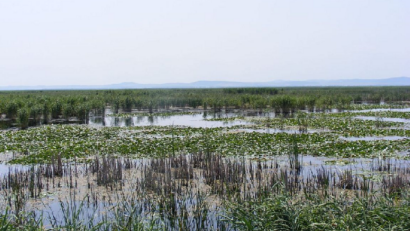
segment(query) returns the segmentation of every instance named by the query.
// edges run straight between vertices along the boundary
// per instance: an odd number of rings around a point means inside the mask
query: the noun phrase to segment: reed
[[[6,227],[11,224],[17,224],[21,227],[33,227],[40,230],[40,225],[57,229],[100,230],[205,230],[213,229],[222,230],[273,230],[277,229],[292,230],[320,230],[332,227],[336,230],[352,229],[356,226],[364,229],[363,218],[367,227],[381,227],[385,228],[395,226],[404,229],[410,225],[403,221],[408,208],[409,199],[408,189],[409,185],[408,168],[396,162],[391,162],[390,170],[395,168],[396,176],[385,176],[381,182],[370,181],[371,177],[359,177],[350,169],[337,171],[326,166],[318,166],[307,172],[297,171],[296,165],[282,164],[269,160],[227,157],[211,152],[200,152],[193,154],[182,154],[163,158],[135,160],[110,156],[97,157],[83,164],[72,160],[63,165],[63,159],[57,155],[51,163],[26,169],[11,170],[0,182],[1,194],[6,200],[8,209],[1,215],[0,224]],[[58,198],[58,208],[49,206],[45,216],[37,212],[29,210],[26,205],[29,201],[40,198],[43,191],[53,189],[53,185],[67,192],[67,196]],[[388,219],[382,214],[394,214],[394,219]],[[85,180],[86,184],[72,183]]]
[[[27,129],[29,124],[29,117],[30,113],[26,108],[22,108],[18,110],[17,116],[17,120],[21,129]]]

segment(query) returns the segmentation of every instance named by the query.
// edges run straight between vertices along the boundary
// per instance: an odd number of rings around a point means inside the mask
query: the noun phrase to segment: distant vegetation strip
[[[114,114],[132,112],[132,110],[146,111],[150,114],[163,110],[169,110],[173,108],[184,108],[210,110],[217,112],[224,109],[259,110],[267,109],[279,113],[292,113],[300,110],[321,111],[335,108],[353,110],[358,109],[381,108],[403,107],[403,102],[410,102],[410,92],[408,87],[294,87],[290,88],[237,88],[215,89],[162,89],[116,90],[36,91],[6,91],[0,92],[0,114],[3,127],[8,127],[10,123],[16,123],[24,129],[31,125],[46,124],[55,119],[68,120],[74,117],[78,120],[87,123],[89,115],[103,114],[106,108],[110,108]],[[382,102],[389,103],[386,105],[374,105]],[[361,102],[373,103],[373,105],[366,105]]]

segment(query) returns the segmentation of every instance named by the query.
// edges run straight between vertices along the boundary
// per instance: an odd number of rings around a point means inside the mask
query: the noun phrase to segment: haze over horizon
[[[73,1],[22,0],[22,1],[0,1],[0,86],[75,85],[100,85],[132,82],[144,84],[187,83],[198,81],[215,81],[264,82],[280,80],[293,80],[378,79],[403,76],[410,76],[410,21],[410,1],[400,0],[384,1],[380,0],[310,1],[253,1],[235,0],[219,1],[187,0],[167,1],[163,0],[142,2],[126,0],[120,2],[107,0]]]

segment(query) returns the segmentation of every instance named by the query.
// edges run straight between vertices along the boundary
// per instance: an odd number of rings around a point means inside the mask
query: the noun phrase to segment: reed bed
[[[52,123],[88,123],[90,115],[104,115],[105,108],[110,108],[114,114],[123,113],[129,113],[136,111],[151,114],[162,111],[168,111],[176,109],[198,109],[216,112],[225,111],[233,109],[254,110],[261,112],[266,109],[287,115],[303,110],[307,110],[311,112],[325,111],[335,108],[340,110],[374,108],[374,105],[363,104],[363,102],[374,104],[387,103],[386,105],[378,105],[377,108],[403,107],[410,99],[409,94],[406,87],[333,87],[323,88],[307,87],[305,88],[284,88],[280,90],[275,88],[239,88],[217,89],[171,89],[105,90],[61,91],[6,91],[0,92],[0,115],[4,115],[11,123],[2,123],[3,126],[16,126],[24,130],[29,126],[35,126]]]
[[[175,230],[240,230],[244,229],[261,230],[277,229],[292,230],[318,230],[333,227],[337,230],[350,229],[355,231],[355,226],[363,228],[364,226],[355,214],[358,213],[367,220],[365,224],[375,228],[382,223],[384,227],[408,227],[407,222],[399,222],[396,217],[403,219],[409,202],[410,170],[409,166],[388,159],[383,161],[373,160],[369,168],[340,170],[333,166],[311,166],[301,164],[298,169],[290,160],[284,162],[280,159],[258,160],[241,157],[224,157],[218,153],[201,152],[194,154],[185,154],[166,158],[133,160],[128,158],[96,157],[85,163],[74,161],[62,163],[57,155],[52,163],[45,165],[37,165],[29,168],[11,169],[0,181],[3,214],[0,225],[9,229],[44,228],[59,229],[134,230],[156,229]],[[317,213],[333,211],[332,219],[328,218],[320,221]],[[342,224],[342,219],[346,219],[346,224]],[[389,213],[392,218],[382,213]]]

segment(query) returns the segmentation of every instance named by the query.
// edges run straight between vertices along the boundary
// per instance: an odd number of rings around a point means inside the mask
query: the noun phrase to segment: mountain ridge
[[[309,80],[295,81],[279,80],[264,82],[247,82],[225,81],[205,81],[205,80],[188,83],[173,83],[151,84],[141,84],[133,82],[126,82],[114,84],[102,85],[58,85],[20,86],[0,86],[0,91],[9,90],[95,90],[99,89],[103,90],[114,89],[136,89],[159,88],[222,88],[245,87],[313,87],[362,86],[410,86],[410,77],[392,77],[394,78],[376,79],[348,79],[326,80]]]

